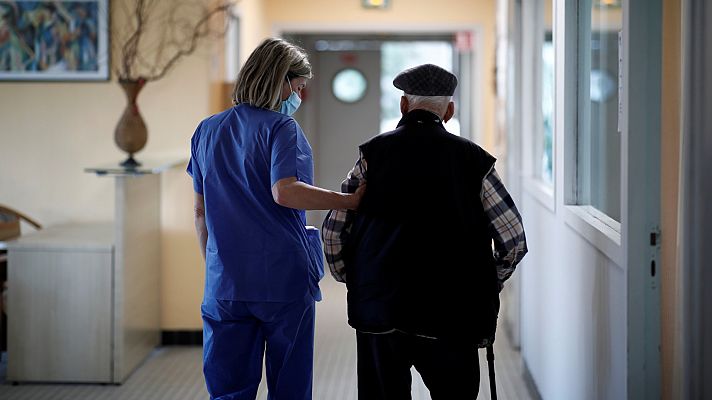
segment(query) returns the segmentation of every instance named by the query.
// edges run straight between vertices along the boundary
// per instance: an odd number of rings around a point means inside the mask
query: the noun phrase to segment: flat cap
[[[397,75],[393,81],[393,85],[397,88],[402,90],[407,94],[421,96],[453,96],[457,83],[457,78],[453,74],[438,66],[431,64],[423,64],[403,71]]]

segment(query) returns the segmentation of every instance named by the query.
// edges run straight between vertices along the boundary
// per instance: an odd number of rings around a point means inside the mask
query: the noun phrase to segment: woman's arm
[[[290,208],[306,210],[354,209],[358,208],[362,196],[365,189],[365,185],[361,186],[354,194],[340,193],[324,189],[301,182],[294,177],[289,177],[277,181],[272,187],[272,193],[274,201],[278,204]]]

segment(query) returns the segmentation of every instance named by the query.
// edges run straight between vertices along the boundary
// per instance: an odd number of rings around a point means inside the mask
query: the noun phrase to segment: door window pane
[[[346,103],[354,103],[360,101],[365,96],[367,88],[367,82],[366,78],[362,72],[353,68],[346,68],[337,73],[332,80],[332,92],[337,99]]]
[[[591,205],[616,221],[620,221],[621,208],[620,204],[621,186],[621,137],[619,123],[619,40],[623,25],[623,17],[621,1],[587,0],[587,6],[581,14],[579,44],[580,48],[579,103],[579,113],[578,184],[578,204]]]
[[[401,117],[400,106],[400,98],[403,92],[393,86],[392,82],[395,76],[405,69],[428,63],[432,63],[458,75],[458,71],[453,68],[456,64],[456,55],[452,43],[443,41],[385,41],[381,47],[382,62],[381,79],[381,133],[395,129],[397,124]],[[456,104],[454,117],[446,123],[445,127],[451,134],[460,135],[460,123],[458,101],[460,87],[458,87],[453,98]]]

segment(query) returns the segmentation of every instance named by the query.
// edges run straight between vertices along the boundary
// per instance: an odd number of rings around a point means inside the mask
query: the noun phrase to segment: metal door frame
[[[623,62],[624,85],[623,96],[623,108],[622,167],[622,241],[627,269],[627,303],[628,397],[632,399],[656,399],[661,397],[661,358],[660,345],[661,327],[660,304],[660,163],[662,51],[662,0],[625,0],[624,5]]]

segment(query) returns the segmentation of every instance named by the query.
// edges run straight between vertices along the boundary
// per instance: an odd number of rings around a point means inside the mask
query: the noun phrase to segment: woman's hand
[[[364,193],[366,189],[366,183],[358,187],[355,193],[347,195],[348,196],[347,205],[346,209],[355,210],[359,207],[361,201]]]

